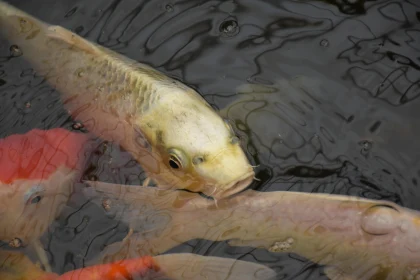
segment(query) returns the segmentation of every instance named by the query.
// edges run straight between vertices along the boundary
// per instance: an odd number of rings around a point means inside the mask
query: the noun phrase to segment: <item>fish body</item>
[[[24,58],[60,92],[64,105],[74,118],[78,119],[93,133],[108,140],[117,142],[133,155],[150,177],[162,188],[180,188],[204,193],[217,199],[229,196],[247,187],[253,180],[254,172],[231,127],[195,90],[146,65],[130,59],[83,38],[62,27],[49,25],[5,3],[0,1],[0,33],[23,54]]]
[[[228,240],[231,246],[246,246],[264,248],[272,252],[295,253],[326,267],[325,271],[329,278],[336,280],[352,279],[369,280],[373,279],[396,280],[407,280],[420,278],[420,212],[402,207],[388,201],[370,200],[357,197],[323,194],[312,194],[297,192],[260,192],[248,190],[218,203],[217,207],[210,201],[195,194],[181,196],[178,191],[162,191],[137,187],[99,182],[89,182],[93,189],[84,190],[88,196],[98,198],[98,203],[107,198],[107,212],[127,223],[137,232],[124,242],[110,245],[101,255],[113,260],[133,254],[160,253],[193,239],[202,239],[216,241]]]
[[[0,253],[0,279],[7,280],[107,280],[147,279],[184,280],[190,279],[237,280],[248,279],[246,280],[262,279],[266,280],[273,279],[275,274],[273,270],[265,266],[238,260],[207,256],[202,256],[188,253],[170,254],[155,256],[147,256],[129,259],[103,264],[90,266],[67,272],[61,275],[53,273],[46,273],[33,264],[26,256],[20,253],[4,251]]]

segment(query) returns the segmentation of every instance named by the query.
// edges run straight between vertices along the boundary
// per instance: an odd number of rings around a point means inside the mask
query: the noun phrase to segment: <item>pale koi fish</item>
[[[162,188],[187,189],[196,192],[201,192],[216,199],[224,198],[245,189],[253,180],[255,174],[229,122],[224,120],[195,90],[146,65],[130,59],[85,39],[62,27],[49,25],[5,3],[0,0],[0,32],[26,60],[30,62],[40,75],[44,75],[48,82],[60,92],[64,105],[76,119],[80,120],[90,131],[103,138],[118,143],[135,157],[149,176],[143,185],[147,185],[150,177]]]
[[[88,140],[88,136],[84,134],[71,132],[62,128],[47,130],[34,129],[24,134],[15,134],[0,140],[0,240],[7,243],[12,247],[24,247],[28,245],[35,245],[35,248],[47,270],[50,270],[45,252],[41,247],[39,239],[45,232],[51,223],[58,215],[72,193],[74,182],[80,178],[82,169],[88,157],[85,153],[85,146]]]
[[[91,266],[67,272],[61,275],[53,273],[47,273],[35,265],[23,254],[14,252],[0,251],[0,279],[5,280],[115,280],[142,279],[189,280],[201,279],[216,280],[239,280],[274,279],[275,272],[266,266],[239,260],[218,257],[202,256],[188,253],[168,254],[156,256],[147,256],[113,262],[105,264]]]
[[[86,188],[85,193],[115,217],[129,224],[135,232],[121,243],[109,245],[101,257],[109,261],[139,255],[158,254],[189,240],[197,238],[216,241],[229,240],[229,244],[235,246],[249,246],[263,248],[273,252],[293,252],[321,265],[325,265],[325,271],[330,279],[367,279],[403,280],[420,279],[420,212],[409,209],[387,201],[370,200],[357,197],[322,194],[312,194],[296,192],[260,192],[248,190],[220,202],[217,207],[209,200],[192,193],[180,195],[180,191],[165,191],[125,185],[111,184],[99,182],[88,182],[94,188]]]

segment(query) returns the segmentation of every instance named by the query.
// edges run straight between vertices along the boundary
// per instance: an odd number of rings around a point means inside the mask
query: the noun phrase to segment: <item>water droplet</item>
[[[226,36],[231,37],[236,35],[239,31],[239,29],[237,21],[233,19],[231,19],[223,21],[219,28],[219,31]]]
[[[328,47],[329,45],[329,41],[325,39],[323,39],[320,41],[320,45],[323,47]]]
[[[31,108],[31,103],[29,102],[25,102],[25,107],[27,108]]]
[[[10,48],[11,55],[15,57],[21,56],[22,54],[22,52],[20,48],[16,45],[12,45]]]
[[[168,12],[173,12],[174,9],[172,5],[171,4],[167,4],[165,7],[165,10]]]
[[[77,122],[72,125],[73,129],[78,130],[80,130],[85,127],[84,126],[82,123],[78,122]]]

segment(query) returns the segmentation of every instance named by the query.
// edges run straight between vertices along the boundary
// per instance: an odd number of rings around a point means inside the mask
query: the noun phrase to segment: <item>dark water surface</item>
[[[420,93],[420,2],[416,0],[367,1],[349,0],[302,1],[273,1],[251,0],[231,1],[51,0],[36,1],[7,0],[13,5],[49,23],[63,26],[91,40],[139,61],[147,63],[195,88],[216,108],[230,108],[229,116],[235,119],[236,128],[254,164],[259,164],[257,176],[262,181],[253,183],[253,188],[260,191],[286,190],[345,194],[392,201],[409,208],[420,210],[420,137],[420,103],[418,97]],[[0,40],[0,137],[40,128],[64,127],[72,130],[78,128],[62,106],[59,95],[39,77],[35,76],[30,66],[20,57],[11,57],[8,43]],[[100,209],[80,194],[75,194],[67,207],[42,240],[48,250],[54,271],[60,273],[82,267],[85,261],[95,257],[105,245],[123,239],[128,226],[106,217]],[[325,279],[322,268],[294,254],[270,253],[264,250],[231,247],[225,242],[193,240],[170,251],[235,258],[265,264],[278,271],[278,279]],[[131,157],[117,146],[109,143],[103,145],[93,154],[85,178],[96,177],[102,181],[139,185],[144,177],[140,168]],[[268,97],[257,97],[254,101],[238,102],[246,88],[236,89],[244,83],[277,84],[279,90]]]

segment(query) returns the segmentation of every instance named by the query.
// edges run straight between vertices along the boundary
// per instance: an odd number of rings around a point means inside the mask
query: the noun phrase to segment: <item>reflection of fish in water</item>
[[[15,8],[0,1],[0,32],[13,44],[17,44],[23,55],[61,94],[66,107],[74,117],[79,119],[95,134],[120,144],[135,157],[151,178],[157,181],[162,188],[179,188],[202,192],[217,199],[228,196],[244,189],[253,181],[254,171],[231,128],[196,91],[146,65],[141,64],[91,42],[61,27],[48,25]]]
[[[117,218],[129,223],[136,233],[122,243],[110,245],[102,254],[113,260],[130,255],[160,253],[189,240],[196,238],[216,241],[229,240],[229,244],[236,246],[262,247],[274,252],[293,252],[305,257],[314,262],[327,266],[326,273],[331,279],[385,279],[390,280],[407,279],[418,279],[420,275],[420,212],[408,209],[386,201],[371,200],[348,196],[291,192],[258,192],[249,190],[221,202],[217,207],[209,201],[193,193],[189,194],[189,199],[185,196],[180,196],[179,191],[162,191],[134,186],[121,185],[98,182],[88,182],[96,192],[89,188],[85,189],[88,196],[103,198],[97,201],[102,205],[104,198],[107,202],[107,211]]]
[[[89,280],[100,280],[155,279],[178,280],[197,279],[232,280],[236,279],[240,280],[245,279],[249,280],[258,279],[274,279],[275,272],[267,267],[258,264],[226,258],[203,256],[188,253],[170,254],[166,254],[153,257],[149,256],[125,260],[104,264],[91,266],[67,272],[60,276],[54,273],[46,273],[33,264],[26,256],[20,253],[0,251],[0,279],[7,280]]]
[[[40,246],[39,239],[59,213],[67,201],[73,189],[73,183],[81,174],[80,169],[87,158],[84,153],[84,146],[89,138],[84,134],[71,132],[61,128],[46,130],[33,129],[25,134],[16,134],[0,140],[0,240],[7,242],[13,247],[17,247],[29,245],[34,245],[44,265],[48,268],[46,255]]]

